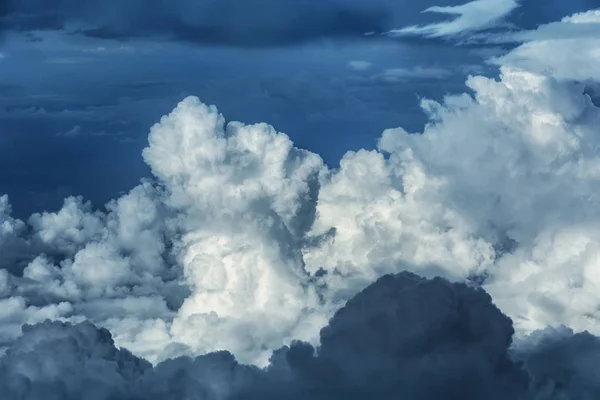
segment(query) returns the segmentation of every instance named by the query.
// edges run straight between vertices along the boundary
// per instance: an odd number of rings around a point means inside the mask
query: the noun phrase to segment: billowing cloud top
[[[100,385],[99,395],[185,398],[202,391],[208,399],[250,394],[255,398],[334,397],[384,398],[391,393],[403,393],[409,398],[436,398],[436,390],[465,398],[527,398],[533,389],[538,398],[581,398],[598,396],[597,380],[591,368],[597,354],[599,290],[600,223],[596,207],[600,201],[598,70],[597,12],[591,11],[540,29],[531,40],[496,61],[501,71],[498,79],[474,76],[466,81],[471,94],[449,95],[441,102],[422,100],[429,122],[421,133],[411,134],[400,128],[384,131],[377,150],[346,153],[337,169],[329,169],[318,155],[296,148],[288,137],[266,124],[247,125],[227,121],[215,108],[189,96],[152,128],[143,156],[155,175],[98,211],[79,198],[67,198],[61,210],[32,215],[26,222],[11,217],[7,197],[0,197],[0,340],[7,353],[0,360],[5,391],[15,398],[31,398],[51,390],[61,398],[78,398],[88,385]],[[491,304],[490,298],[481,291],[437,279],[425,282],[411,274],[384,278],[346,304],[356,294],[383,275],[404,270],[484,287],[514,325]],[[87,323],[75,326],[49,322],[20,330],[23,323],[36,324],[48,319],[76,324],[86,320],[112,332],[115,343],[136,355],[116,350],[108,333]],[[224,350],[204,357],[166,361],[151,369],[141,356],[154,364],[183,354],[193,356]],[[560,38],[555,33],[578,30],[576,47],[572,37]],[[516,333],[515,350],[507,351],[514,328]],[[57,358],[51,349],[62,349],[70,355]],[[235,360],[268,368],[241,366]],[[418,385],[428,376],[429,390]]]

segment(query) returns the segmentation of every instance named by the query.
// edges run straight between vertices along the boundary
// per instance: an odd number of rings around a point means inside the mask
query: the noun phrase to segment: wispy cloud
[[[455,18],[449,21],[425,25],[414,25],[390,31],[390,36],[422,36],[432,38],[459,36],[470,32],[474,32],[489,28],[518,7],[519,3],[515,0],[477,0],[458,6],[435,6],[427,8],[422,12],[445,14],[455,16]]]
[[[85,57],[54,57],[56,58],[51,58],[46,61],[47,63],[52,64],[80,64],[92,62],[95,61],[91,58]]]
[[[81,126],[77,125],[65,132],[61,132],[57,134],[57,136],[66,137],[75,137],[80,135],[81,133]]]
[[[372,67],[373,63],[367,61],[361,60],[355,60],[348,62],[348,66],[353,69],[359,71],[364,71]]]
[[[417,79],[421,78],[434,79],[443,79],[451,75],[453,73],[448,69],[437,67],[424,67],[416,66],[418,67],[406,68],[394,68],[385,70],[382,75],[384,79],[391,82],[395,82],[410,79]]]
[[[85,53],[98,54],[104,54],[127,53],[129,54],[137,52],[142,52],[140,51],[147,52],[153,50],[153,46],[146,46],[146,48],[137,48],[133,46],[121,45],[117,46],[102,46],[88,47],[80,50]]]

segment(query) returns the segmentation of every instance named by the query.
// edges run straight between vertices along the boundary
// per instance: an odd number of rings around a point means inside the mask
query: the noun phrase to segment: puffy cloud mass
[[[498,310],[484,291],[438,278],[430,280],[406,272],[395,275],[386,275],[357,295],[338,311],[320,334],[320,345],[316,347],[304,342],[295,342],[274,351],[266,368],[243,365],[229,352],[215,352],[195,358],[181,357],[165,361],[155,366],[123,349],[116,348],[109,332],[86,321],[77,325],[47,321],[40,324],[23,326],[23,336],[14,342],[0,362],[0,388],[5,399],[239,399],[365,399],[369,398],[388,399],[559,399],[594,398],[600,394],[597,377],[593,367],[600,354],[600,341],[589,333],[574,334],[566,329],[540,332],[516,349],[509,348],[513,331],[511,320]]]
[[[326,166],[318,155],[295,147],[288,136],[265,124],[246,125],[228,121],[215,109],[190,96],[152,127],[143,156],[154,176],[98,211],[81,198],[67,198],[61,210],[32,215],[26,222],[12,218],[7,197],[0,197],[0,343],[6,353],[0,360],[5,375],[18,375],[2,382],[16,398],[31,398],[52,388],[63,398],[78,398],[89,382],[102,386],[97,398],[113,398],[134,389],[136,396],[190,396],[188,389],[215,399],[249,392],[255,397],[332,396],[372,398],[392,389],[418,399],[438,396],[416,385],[423,376],[459,397],[492,398],[497,393],[523,393],[532,384],[546,398],[597,394],[593,369],[598,334],[600,234],[597,208],[600,192],[598,62],[597,12],[591,11],[543,28],[526,43],[498,59],[499,78],[472,76],[467,81],[468,93],[447,96],[443,101],[422,100],[422,107],[430,119],[421,133],[410,133],[401,128],[385,130],[376,149],[346,153],[335,170]],[[381,276],[403,270],[482,286],[514,324],[500,314],[483,293],[437,279],[425,282],[411,275],[383,279],[339,310],[348,300]],[[106,331],[93,328],[86,320],[111,332],[116,345],[128,348],[134,355],[116,350]],[[65,348],[64,367],[49,350]],[[558,33],[577,29],[578,43]],[[184,355],[194,356],[225,350],[195,359],[165,360]],[[22,329],[22,324],[36,324],[50,318],[53,322]],[[344,392],[327,391],[331,380]],[[161,364],[152,369],[138,357]],[[507,351],[516,330],[515,350]],[[263,367],[241,366],[234,360]],[[361,343],[355,332],[370,340]]]

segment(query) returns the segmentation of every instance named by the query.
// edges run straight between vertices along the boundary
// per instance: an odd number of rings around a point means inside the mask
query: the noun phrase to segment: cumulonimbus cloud
[[[11,217],[7,197],[0,199],[0,341],[8,349],[21,334],[21,325],[50,319],[78,323],[86,319],[111,331],[117,344],[154,363],[180,355],[197,355],[226,348],[242,362],[267,366],[273,350],[297,340],[319,344],[319,331],[344,303],[380,276],[406,269],[428,277],[438,275],[457,282],[471,281],[483,285],[503,312],[512,318],[519,338],[550,325],[564,325],[598,334],[600,224],[596,210],[600,195],[599,142],[600,111],[589,94],[600,75],[593,62],[600,49],[600,40],[594,35],[580,41],[575,55],[572,39],[536,38],[499,59],[500,78],[470,77],[466,83],[471,94],[449,95],[441,103],[425,99],[421,105],[430,118],[422,133],[411,134],[400,128],[384,131],[377,149],[346,153],[337,169],[329,169],[317,154],[296,148],[288,137],[266,124],[247,125],[228,121],[214,108],[193,97],[186,99],[152,128],[143,156],[154,176],[98,211],[81,199],[69,197],[60,211],[34,214],[25,222]],[[574,54],[569,69],[555,54]],[[577,16],[577,20],[595,24],[592,14]]]

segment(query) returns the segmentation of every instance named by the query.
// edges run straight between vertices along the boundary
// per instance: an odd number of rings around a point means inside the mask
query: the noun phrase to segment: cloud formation
[[[451,37],[459,37],[463,35],[492,27],[495,24],[502,18],[507,16],[520,5],[517,0],[476,0],[457,6],[433,6],[425,9],[423,13],[434,13],[450,15],[454,16],[453,20],[424,25],[414,25],[390,31],[390,35],[397,37],[408,36],[422,36],[430,38]]]
[[[12,218],[7,197],[0,197],[0,343],[6,349],[15,348],[23,323],[37,323],[48,319],[77,323],[87,320],[111,331],[117,344],[154,363],[173,357],[228,350],[241,362],[267,366],[273,351],[298,340],[323,347],[320,354],[339,352],[318,330],[353,296],[379,277],[402,270],[482,285],[513,322],[519,338],[549,325],[566,324],[576,332],[598,333],[598,253],[600,234],[596,207],[600,193],[598,143],[599,110],[592,97],[600,75],[593,62],[600,48],[598,37],[592,32],[580,44],[571,69],[553,54],[571,54],[572,40],[535,38],[496,61],[500,68],[499,79],[471,76],[466,83],[470,93],[448,96],[441,102],[424,99],[421,106],[430,120],[421,133],[411,134],[400,128],[384,131],[377,150],[348,152],[335,170],[327,167],[318,155],[296,148],[288,137],[266,124],[247,125],[226,121],[216,108],[190,96],[152,127],[143,157],[154,175],[99,211],[80,198],[67,198],[59,211],[34,214],[26,222]],[[501,332],[494,343],[465,364],[468,372],[489,373],[483,381],[498,379],[494,371],[510,340],[513,325],[493,316]],[[299,357],[298,363],[313,362],[311,346],[297,345],[288,357]],[[220,353],[193,363],[215,363],[232,367],[232,356]],[[346,363],[340,363],[339,380],[373,372],[343,370]],[[593,21],[594,11],[560,22]],[[312,374],[324,367],[318,362],[297,374]],[[547,385],[542,376],[556,374],[539,363],[541,385]],[[325,390],[312,379],[302,390]],[[473,327],[476,337],[488,335],[485,327]],[[420,323],[430,326],[441,322],[433,317]],[[73,328],[51,324],[57,332]],[[346,319],[338,316],[329,326]]]
[[[428,14],[446,15],[449,17],[439,22],[420,24],[411,23],[389,31],[388,36],[401,39],[413,38],[417,37],[435,41],[439,40],[448,41],[461,45],[492,48],[498,45],[509,46],[513,48],[524,42],[535,40],[539,30],[543,32],[551,31],[558,26],[563,31],[557,34],[557,38],[564,39],[569,35],[570,27],[564,22],[571,22],[568,16],[559,23],[554,22],[569,14],[576,20],[578,15],[582,15],[589,20],[589,10],[599,6],[597,0],[581,0],[570,2],[559,0],[548,0],[543,2],[532,0],[477,0],[458,5],[426,7],[421,13]],[[587,32],[588,38],[591,32]]]
[[[431,39],[459,39],[461,43],[487,44],[500,41],[513,44],[521,42],[512,36],[512,30],[532,29],[570,14],[587,10],[598,5],[596,0],[581,0],[566,2],[559,0],[536,1],[532,0],[475,0],[462,3],[458,0],[432,0],[417,3],[404,0],[331,0],[320,2],[313,0],[289,0],[284,3],[274,0],[249,0],[241,3],[234,0],[213,1],[207,0],[143,0],[88,2],[69,0],[4,0],[0,6],[0,35],[7,32],[23,33],[27,41],[43,41],[43,31],[56,31],[90,38],[126,41],[133,39],[164,40],[204,45],[258,48],[295,45],[327,39],[384,40],[391,37],[413,40],[416,36]],[[61,61],[83,62],[84,58]],[[503,35],[497,35],[490,32],[500,30]]]
[[[361,60],[355,60],[348,62],[348,66],[353,69],[357,71],[365,71],[372,67],[373,63],[367,61]]]
[[[495,61],[502,65],[510,65],[539,73],[550,71],[555,78],[588,81],[594,80],[600,73],[597,38],[600,34],[600,9],[582,13],[578,13],[564,18],[560,21],[541,26],[535,30],[521,32],[514,35],[518,40],[526,42],[514,51]]]
[[[444,79],[449,77],[453,73],[450,70],[438,67],[415,67],[413,68],[394,68],[385,70],[382,75],[385,80],[391,82],[405,81],[411,79]]]
[[[189,0],[169,1],[163,0],[139,1],[124,1],[110,0],[102,3],[61,0],[50,3],[40,0],[6,0],[5,28],[19,31],[42,30],[64,30],[92,37],[112,39],[129,39],[139,37],[152,37],[196,43],[253,47],[294,44],[329,37],[360,37],[366,32],[375,31],[380,32],[390,27],[390,10],[397,8],[391,0],[361,1],[334,0],[324,3],[315,1],[291,0],[284,3],[274,0],[250,0],[242,2],[230,0],[216,2],[207,0],[193,1]]]
[[[108,331],[86,322],[74,325],[47,321],[41,324],[24,326],[22,335],[0,360],[0,388],[6,400],[69,399],[215,399],[367,399],[507,399],[573,399],[599,396],[600,392],[593,366],[600,356],[600,340],[588,333],[574,334],[566,329],[538,332],[517,348],[510,348],[513,331],[510,319],[502,314],[483,290],[438,279],[428,280],[407,272],[384,276],[358,294],[339,310],[321,331],[319,347],[298,341],[274,351],[265,369],[240,364],[231,353],[224,351],[207,354],[194,359],[183,357],[165,361],[155,366],[123,349],[117,349]]]

